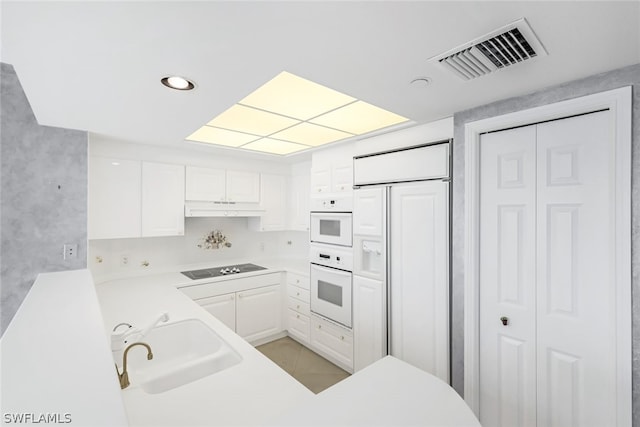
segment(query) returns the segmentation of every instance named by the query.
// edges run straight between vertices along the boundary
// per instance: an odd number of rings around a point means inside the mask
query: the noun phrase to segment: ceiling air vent
[[[460,77],[466,80],[473,79],[485,75],[502,68],[528,60],[535,57],[548,55],[546,51],[524,18],[521,19],[458,47],[430,59],[432,61],[436,61],[443,65]]]

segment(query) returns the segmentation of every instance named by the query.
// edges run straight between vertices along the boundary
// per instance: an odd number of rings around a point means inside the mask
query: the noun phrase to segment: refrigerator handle
[[[386,185],[384,194],[385,214],[385,222],[384,220],[386,231],[382,234],[386,234],[385,239],[385,265],[386,303],[387,350],[387,355],[392,355],[392,346],[391,339],[392,341],[391,308],[391,252],[390,248],[391,244],[391,226],[390,228],[391,220],[390,216],[391,214],[390,204],[391,187]]]

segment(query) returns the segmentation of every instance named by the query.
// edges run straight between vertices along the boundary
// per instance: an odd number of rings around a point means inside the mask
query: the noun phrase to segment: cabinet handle
[[[296,279],[296,283],[300,283],[300,280],[298,279]]]
[[[318,325],[318,329],[321,329],[321,325]]]
[[[234,300],[234,295],[231,295],[230,298],[230,300]]]
[[[238,294],[238,298],[242,298],[244,296],[242,294]]]
[[[300,296],[300,293],[298,292],[295,294],[298,296]]]
[[[300,309],[300,305],[297,305],[297,309]]]
[[[299,313],[296,317],[299,319],[300,317]]]
[[[344,340],[344,336],[341,336],[340,338],[343,342]]]
[[[317,191],[320,192],[323,190],[320,188],[318,188]]]

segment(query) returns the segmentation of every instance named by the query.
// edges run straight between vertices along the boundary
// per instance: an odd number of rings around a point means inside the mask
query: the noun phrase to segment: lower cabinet
[[[203,307],[207,311],[231,329],[236,331],[236,292],[228,294],[205,298],[197,300],[197,303]]]
[[[212,315],[250,343],[283,333],[283,298],[280,273],[269,274],[182,287],[181,291],[190,297]]]
[[[289,272],[286,274],[287,290],[287,307],[285,316],[287,320],[287,330],[288,334],[303,344],[308,346],[310,341],[310,322],[309,318],[310,312],[310,284],[309,277],[295,273]]]
[[[242,337],[250,342],[254,341],[274,335],[282,331],[281,308],[281,304],[282,298],[279,285],[275,285],[239,292],[237,293],[236,304],[236,332]]]
[[[352,330],[338,325],[313,314],[310,317],[311,324],[310,341],[311,348],[340,367],[353,374],[353,335]]]
[[[358,371],[380,359],[386,355],[386,324],[384,290],[382,281],[353,275],[353,320],[354,342],[354,370]]]

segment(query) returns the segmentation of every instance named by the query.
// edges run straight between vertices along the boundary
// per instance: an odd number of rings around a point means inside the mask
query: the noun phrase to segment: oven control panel
[[[310,248],[310,262],[312,263],[326,266],[340,269],[348,271],[352,271],[353,267],[353,251],[351,247],[341,247],[333,245],[320,244],[316,243],[311,243]]]

